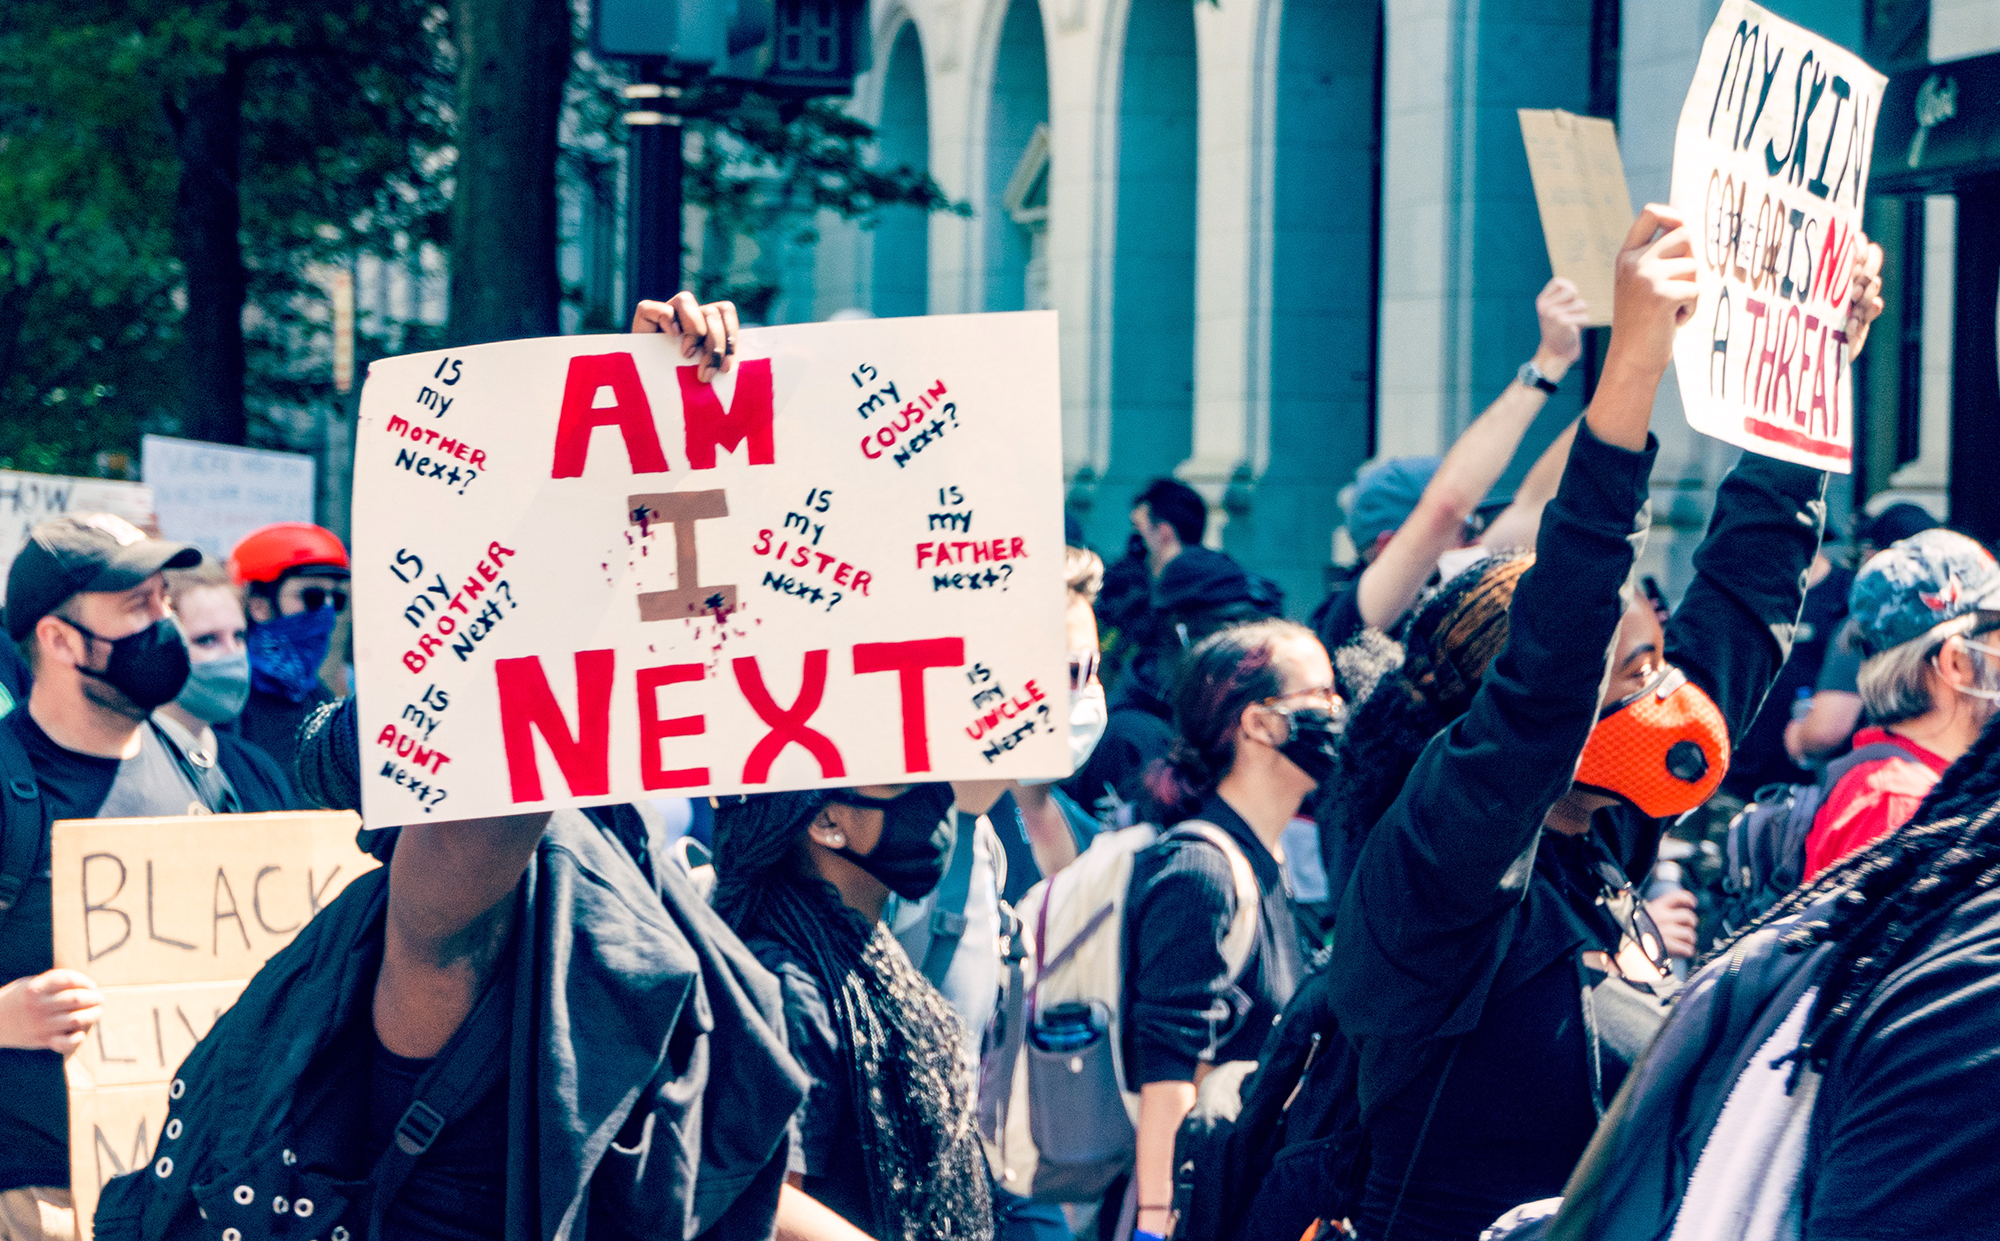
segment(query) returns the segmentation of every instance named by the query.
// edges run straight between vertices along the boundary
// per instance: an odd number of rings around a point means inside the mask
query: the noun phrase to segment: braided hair
[[[994,1231],[987,1169],[970,1108],[972,1072],[964,1054],[963,1024],[943,996],[914,968],[884,923],[868,923],[813,868],[804,833],[829,802],[823,790],[721,799],[714,826],[717,913],[745,939],[769,938],[796,956],[817,979],[827,1000],[857,1117],[875,1236],[883,1241],[990,1241]]]
[[[1296,636],[1317,639],[1312,631],[1290,621],[1267,619],[1224,627],[1201,640],[1183,659],[1171,694],[1176,734],[1166,758],[1153,761],[1144,775],[1147,820],[1166,828],[1192,817],[1234,764],[1236,727],[1246,707],[1282,694],[1282,678],[1273,660],[1279,643]]]
[[[1359,699],[1337,749],[1334,772],[1322,786],[1317,810],[1326,856],[1356,848],[1399,793],[1427,742],[1467,710],[1491,663],[1504,646],[1510,631],[1508,610],[1521,577],[1535,561],[1530,552],[1483,559],[1446,582],[1416,608],[1402,630],[1400,666],[1379,635],[1367,631],[1336,654],[1336,664],[1351,679],[1357,666],[1373,664],[1372,683]]]
[[[1815,1000],[1793,1070],[1808,1065],[1821,1072],[1890,973],[1912,959],[1967,898],[2000,885],[2000,728],[1989,724],[1971,749],[1946,771],[1905,826],[1824,871],[1815,881],[1794,890],[1736,936],[1717,947],[1709,959],[1722,955],[1738,940],[1764,926],[1830,901],[1831,911],[1824,918],[1802,919],[1780,941],[1788,951],[1801,951],[1826,943],[1834,946],[1817,968]]]

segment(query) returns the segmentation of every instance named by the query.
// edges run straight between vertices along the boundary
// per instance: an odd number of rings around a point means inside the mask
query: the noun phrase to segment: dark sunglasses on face
[[[344,611],[348,602],[348,595],[344,590],[316,587],[302,588],[299,596],[304,610],[309,612],[318,610],[330,604],[336,612]]]

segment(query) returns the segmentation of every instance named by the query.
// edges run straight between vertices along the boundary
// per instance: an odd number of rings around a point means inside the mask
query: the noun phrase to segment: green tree
[[[267,0],[15,0],[0,11],[0,140],[31,155],[0,172],[0,250],[10,255],[15,296],[41,297],[56,322],[96,319],[89,308],[110,305],[119,311],[69,350],[23,335],[12,353],[0,352],[0,391],[32,390],[46,409],[93,400],[91,437],[101,447],[124,447],[146,425],[222,442],[244,442],[251,428],[245,391],[265,405],[284,393],[246,386],[247,351],[295,352],[305,271],[316,260],[441,232],[442,176],[448,174],[448,63],[443,12],[429,0],[355,0],[312,7]],[[68,445],[39,453],[76,464],[75,430],[55,415],[12,430],[23,444]],[[51,233],[37,215],[72,212],[67,228]],[[40,277],[40,254],[71,270]],[[88,373],[92,359],[117,373],[101,380]],[[79,254],[102,258],[97,267],[75,268]],[[72,167],[105,171],[77,178]]]

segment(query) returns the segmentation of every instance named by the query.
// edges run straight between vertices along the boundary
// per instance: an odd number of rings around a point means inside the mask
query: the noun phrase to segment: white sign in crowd
[[[735,370],[704,386],[668,336],[561,337],[394,358],[371,365],[356,431],[354,591],[365,819],[376,826],[642,799],[919,780],[1064,776],[1068,769],[1060,415],[1055,314],[1032,312],[804,325],[743,331]]]
[[[310,455],[215,444],[150,434],[143,439],[142,475],[153,491],[160,529],[169,538],[197,545],[206,557],[221,564],[245,534],[280,521],[311,522],[315,516],[315,463]]]
[[[1676,337],[1675,364],[1687,420],[1698,431],[1766,455],[1841,473],[1851,471],[1854,402],[1848,332],[1853,261],[1862,244],[1861,228],[1877,115],[1886,79],[1852,53],[1745,0],[1725,0],[1706,39],[1678,125],[1671,196],[1694,232],[1701,298],[1699,309]]]

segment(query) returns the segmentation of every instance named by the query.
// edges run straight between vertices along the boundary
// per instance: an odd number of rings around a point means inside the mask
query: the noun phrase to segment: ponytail
[[[1293,637],[1314,637],[1310,630],[1289,621],[1271,619],[1227,627],[1203,639],[1184,657],[1171,694],[1177,735],[1167,756],[1148,767],[1143,779],[1147,818],[1162,827],[1171,826],[1193,816],[1233,765],[1237,723],[1246,707],[1282,694],[1282,681],[1272,659],[1278,643]]]

